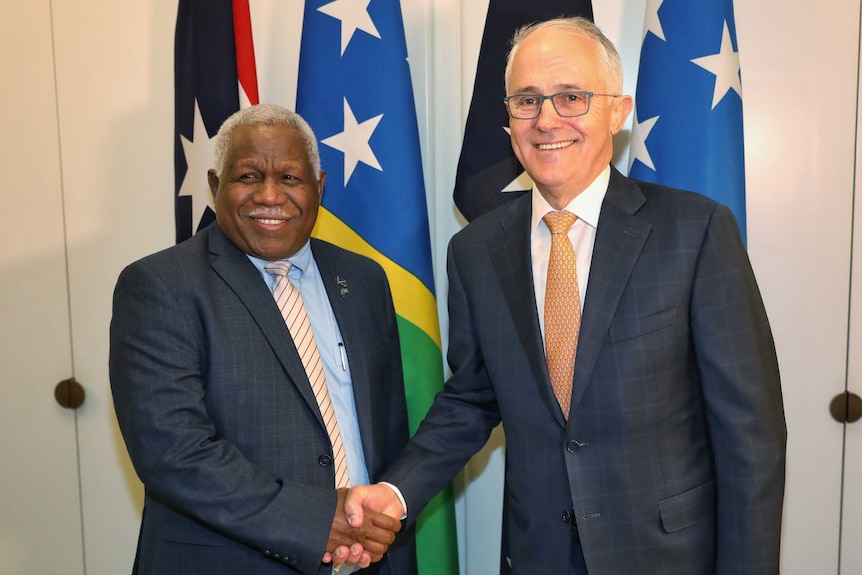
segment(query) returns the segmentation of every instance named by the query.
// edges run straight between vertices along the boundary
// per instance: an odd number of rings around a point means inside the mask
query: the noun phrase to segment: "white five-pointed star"
[[[666,40],[658,13],[659,8],[662,4],[663,0],[648,0],[646,8],[645,20],[642,40],[646,37],[647,33],[651,31],[659,38],[662,40]]]
[[[691,61],[715,75],[715,80],[712,109],[719,103],[730,90],[735,90],[741,98],[741,85],[739,55],[733,49],[727,24],[725,20],[723,29],[720,52],[716,54],[695,59]]]
[[[381,38],[367,10],[370,0],[335,0],[317,9],[319,11],[332,17],[341,20],[341,55],[343,55],[356,30],[360,29],[377,38]]]
[[[526,171],[523,171],[505,187],[500,192],[515,192],[527,190],[532,190],[534,183],[532,179]],[[510,128],[504,127],[505,131],[510,134]]]
[[[345,97],[344,102],[344,131],[321,141],[323,143],[344,153],[344,186],[346,186],[358,162],[362,162],[381,171],[383,170],[370,146],[369,141],[373,133],[383,116],[382,114],[362,122],[358,123]]]
[[[632,138],[630,146],[629,169],[633,166],[635,159],[639,160],[646,166],[655,172],[656,169],[646,145],[646,140],[660,116],[655,116],[639,123],[637,116],[637,110],[635,110],[635,114],[632,133]]]
[[[181,140],[187,165],[187,169],[178,196],[190,196],[192,200],[192,231],[196,230],[207,207],[211,207],[211,195],[207,179],[207,171],[212,166],[215,144],[215,138],[210,139],[202,119],[197,100],[195,100],[193,141],[190,141],[181,135]]]

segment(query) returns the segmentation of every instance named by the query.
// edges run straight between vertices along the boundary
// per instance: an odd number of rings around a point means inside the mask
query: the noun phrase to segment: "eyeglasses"
[[[516,119],[534,119],[538,117],[545,100],[551,100],[555,110],[562,117],[575,117],[583,115],[589,111],[591,98],[595,96],[619,97],[621,95],[601,94],[585,91],[569,91],[550,95],[528,94],[520,94],[504,97],[509,114]]]

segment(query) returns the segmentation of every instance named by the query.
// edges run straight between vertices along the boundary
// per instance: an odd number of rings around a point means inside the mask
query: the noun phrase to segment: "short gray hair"
[[[317,140],[310,126],[300,115],[295,112],[280,106],[269,104],[261,104],[239,110],[226,119],[219,129],[215,139],[214,166],[216,174],[220,176],[222,171],[234,129],[240,126],[272,125],[284,125],[292,127],[298,130],[304,138],[309,159],[313,169],[316,181],[320,179],[321,171],[321,166]]]
[[[575,34],[579,34],[595,40],[598,46],[599,58],[610,84],[609,89],[618,94],[622,93],[623,85],[623,78],[622,63],[618,52],[613,44],[591,20],[581,17],[571,17],[567,18],[557,18],[538,23],[531,23],[517,29],[511,40],[511,49],[507,57],[505,72],[505,86],[507,95],[514,56],[521,42],[533,32],[551,28],[555,28]]]

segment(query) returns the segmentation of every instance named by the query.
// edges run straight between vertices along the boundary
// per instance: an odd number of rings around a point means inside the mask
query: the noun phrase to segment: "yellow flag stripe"
[[[390,282],[395,310],[398,315],[420,328],[433,339],[439,348],[441,344],[435,297],[429,289],[415,276],[377,250],[330,211],[321,206],[313,233],[315,237],[325,240],[375,260],[382,266]]]

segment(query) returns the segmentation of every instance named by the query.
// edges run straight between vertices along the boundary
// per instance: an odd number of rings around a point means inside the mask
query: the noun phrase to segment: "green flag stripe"
[[[444,376],[441,350],[425,331],[398,315],[398,324],[404,373],[410,431],[413,435],[430,407],[436,394],[442,387]],[[453,492],[451,487],[447,487],[431,500],[417,519],[417,552],[421,575],[453,575],[459,573]]]
[[[398,316],[398,324],[401,347],[407,405],[411,436],[415,432],[431,405],[436,395],[442,388],[444,377],[441,350],[428,335],[414,324]]]
[[[457,575],[459,571],[457,540],[455,530],[454,495],[450,485],[432,499],[420,515],[417,521],[417,555],[421,575]]]

